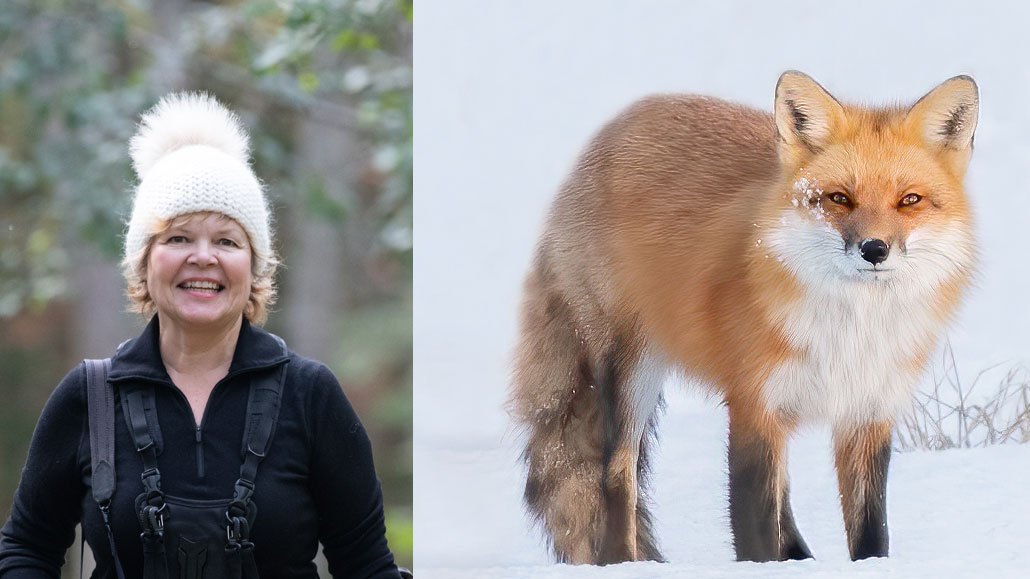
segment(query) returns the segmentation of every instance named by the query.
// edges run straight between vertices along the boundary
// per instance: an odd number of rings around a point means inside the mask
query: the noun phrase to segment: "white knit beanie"
[[[178,93],[165,96],[156,106],[143,115],[137,132],[129,144],[131,158],[140,182],[135,194],[132,213],[125,239],[125,256],[131,256],[142,250],[147,242],[148,232],[157,222],[196,212],[217,212],[236,220],[248,234],[256,260],[256,274],[265,275],[268,265],[260,256],[271,256],[271,235],[268,210],[260,184],[250,167],[248,137],[238,117],[211,97],[202,93]]]

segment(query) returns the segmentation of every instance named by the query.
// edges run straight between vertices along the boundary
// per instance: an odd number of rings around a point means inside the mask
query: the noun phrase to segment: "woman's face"
[[[251,292],[252,274],[251,269],[252,251],[246,233],[236,221],[219,213],[198,213],[174,221],[172,227],[154,238],[148,259],[147,288],[161,319],[162,329],[169,323],[184,327],[213,326],[235,322],[242,314]]]

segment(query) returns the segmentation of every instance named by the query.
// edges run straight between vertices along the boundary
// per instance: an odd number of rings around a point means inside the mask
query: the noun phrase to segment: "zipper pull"
[[[204,462],[202,440],[202,433],[200,428],[198,425],[195,432],[196,448],[197,474],[198,478],[204,478]]]

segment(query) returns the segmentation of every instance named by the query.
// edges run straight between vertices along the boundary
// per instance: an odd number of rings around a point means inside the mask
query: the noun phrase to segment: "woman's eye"
[[[185,243],[187,240],[185,236],[177,235],[168,238],[167,241],[169,243]]]
[[[915,204],[919,202],[922,198],[921,196],[915,193],[909,193],[903,197],[899,204],[901,206],[910,206]]]
[[[830,200],[838,205],[842,205],[846,206],[850,205],[850,201],[848,197],[842,193],[838,192],[830,195]]]
[[[226,238],[223,238],[218,241],[219,245],[230,247],[238,247],[238,245],[234,240]]]

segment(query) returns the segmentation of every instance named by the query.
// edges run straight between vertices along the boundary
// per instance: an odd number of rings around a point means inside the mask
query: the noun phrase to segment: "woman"
[[[112,358],[108,380],[119,402],[114,405],[114,494],[103,511],[94,500],[86,370],[83,364],[70,372],[53,393],[40,418],[0,546],[0,578],[57,576],[79,521],[98,565],[94,577],[265,577],[317,577],[313,558],[321,541],[333,577],[400,577],[386,542],[382,498],[367,436],[331,372],[322,364],[287,351],[279,339],[258,328],[275,296],[273,277],[276,267],[268,212],[261,186],[248,165],[248,139],[236,116],[205,94],[168,96],[146,115],[129,148],[140,180],[125,241],[124,272],[133,309],[153,317],[141,335],[123,344]],[[254,413],[258,390],[281,391],[277,412]],[[263,452],[253,449],[254,433],[264,431],[270,439]]]

